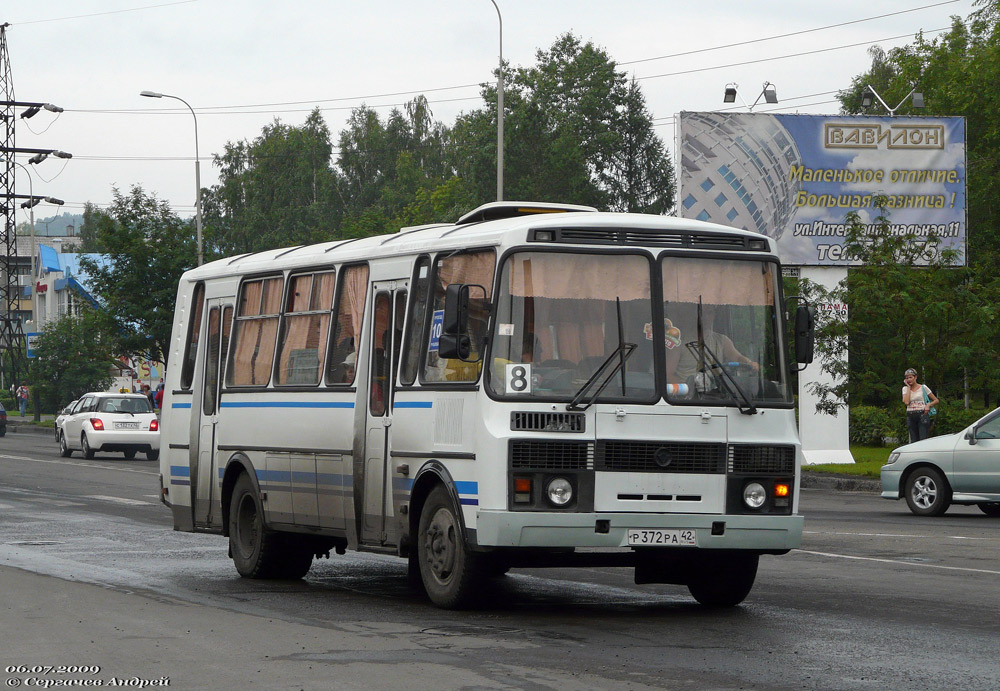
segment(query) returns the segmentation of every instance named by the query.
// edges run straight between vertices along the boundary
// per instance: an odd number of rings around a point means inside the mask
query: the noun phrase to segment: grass
[[[878,478],[880,474],[880,469],[886,462],[893,447],[877,447],[851,446],[850,450],[855,460],[855,464],[824,464],[803,466],[803,471],[826,473],[834,473],[844,475]]]

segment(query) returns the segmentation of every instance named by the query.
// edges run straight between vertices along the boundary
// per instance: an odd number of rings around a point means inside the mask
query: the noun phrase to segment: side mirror
[[[796,310],[795,317],[795,356],[798,363],[807,364],[813,362],[814,352],[814,334],[815,330],[814,307],[807,305],[799,305]]]
[[[457,358],[464,361],[478,361],[478,357],[471,359],[472,351],[472,337],[470,333],[470,293],[472,289],[476,289],[477,293],[481,292],[484,303],[486,292],[482,286],[466,284],[452,284],[446,287],[442,332],[439,340],[438,355],[442,358]]]
[[[969,441],[970,445],[976,445],[977,441],[976,434],[976,427],[972,427],[965,433],[964,438]]]

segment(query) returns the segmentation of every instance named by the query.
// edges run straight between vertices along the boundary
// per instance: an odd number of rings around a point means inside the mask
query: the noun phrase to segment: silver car
[[[951,504],[977,505],[988,516],[1000,516],[1000,407],[959,433],[935,437],[903,446],[892,451],[887,464],[881,467],[882,497],[888,499],[904,498],[913,514],[924,516],[937,516],[943,514]]]

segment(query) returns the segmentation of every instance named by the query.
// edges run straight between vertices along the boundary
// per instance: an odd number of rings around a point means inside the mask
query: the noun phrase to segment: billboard
[[[880,211],[873,203],[874,195],[885,195],[890,228],[901,235],[938,236],[934,250],[958,250],[961,264],[966,262],[966,188],[965,119],[960,117],[890,117],[698,112],[680,113],[678,132],[680,159],[679,215],[763,233],[772,239],[784,264],[804,266],[848,266],[856,263],[844,249],[845,215],[856,210],[864,224],[873,224]]]

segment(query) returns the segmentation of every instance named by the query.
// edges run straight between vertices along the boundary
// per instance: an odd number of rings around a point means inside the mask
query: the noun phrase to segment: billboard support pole
[[[833,415],[817,412],[816,405],[819,398],[809,390],[816,383],[831,385],[836,383],[833,377],[822,369],[826,356],[820,356],[799,373],[799,430],[805,464],[854,463],[849,444],[849,409],[846,405]],[[847,268],[843,266],[812,266],[799,268],[799,276],[821,286],[827,291],[833,290],[847,275]]]

